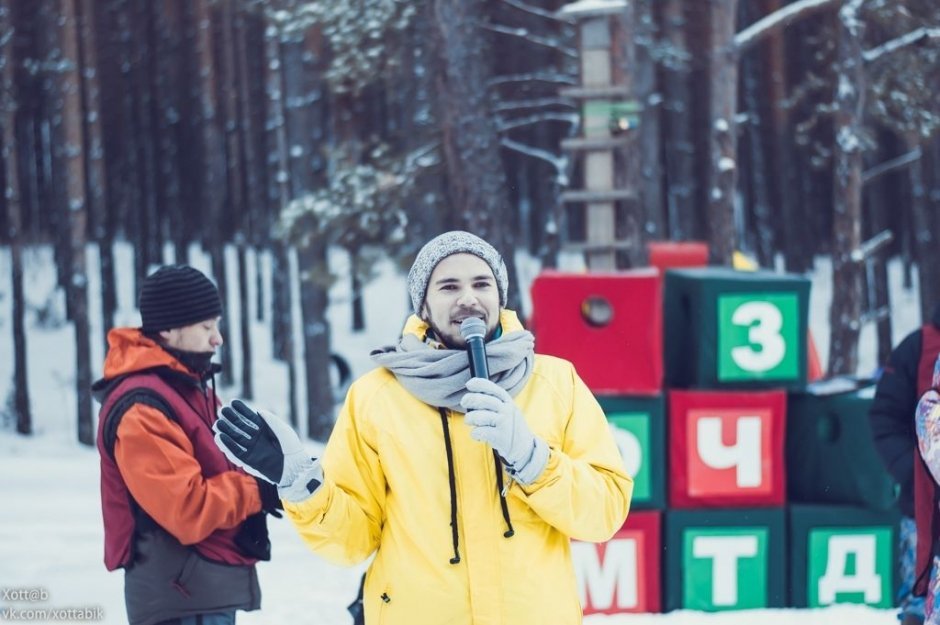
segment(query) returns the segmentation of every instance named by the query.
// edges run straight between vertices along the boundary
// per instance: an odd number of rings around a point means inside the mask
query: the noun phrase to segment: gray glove
[[[323,481],[322,469],[319,462],[310,458],[297,435],[290,426],[269,412],[255,410],[240,400],[235,400],[221,410],[221,414],[213,425],[215,443],[231,462],[251,475],[278,486],[279,496],[290,501],[299,501],[310,496]]]
[[[472,427],[471,437],[475,440],[487,443],[500,455],[514,479],[524,485],[534,482],[543,471],[548,461],[549,451],[547,444],[531,432],[523,415],[507,392],[492,381],[481,378],[471,378],[465,385],[467,392],[461,400],[461,406],[466,408],[465,423]]]

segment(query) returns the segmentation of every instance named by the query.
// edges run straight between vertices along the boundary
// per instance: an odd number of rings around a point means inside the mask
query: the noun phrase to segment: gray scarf
[[[390,346],[373,351],[370,356],[375,363],[390,370],[406,390],[422,401],[432,406],[463,412],[460,401],[465,392],[465,384],[471,377],[467,352],[463,350],[444,348],[436,349],[413,334],[406,334],[396,346]],[[515,331],[504,334],[486,345],[490,379],[513,396],[519,393],[532,374],[534,363],[534,337],[529,331]]]

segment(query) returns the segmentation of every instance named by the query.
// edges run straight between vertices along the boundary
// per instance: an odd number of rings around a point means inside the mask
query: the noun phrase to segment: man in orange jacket
[[[281,507],[275,488],[236,469],[215,446],[212,429],[218,405],[214,390],[215,364],[210,361],[223,340],[218,325],[222,308],[218,290],[206,276],[190,266],[167,266],[145,279],[140,296],[142,327],[111,329],[103,379],[93,386],[102,404],[99,420],[98,443],[101,459],[101,487],[105,542],[105,566],[110,570],[125,568],[125,601],[131,625],[180,624],[233,625],[236,609],[253,610],[260,608],[260,590],[254,564],[271,557],[264,512]]]

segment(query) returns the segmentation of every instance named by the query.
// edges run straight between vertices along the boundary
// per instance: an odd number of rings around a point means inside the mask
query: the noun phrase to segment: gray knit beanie
[[[437,264],[446,257],[459,253],[467,253],[475,255],[485,261],[491,268],[499,290],[500,306],[505,307],[507,301],[508,283],[508,271],[502,258],[494,247],[479,237],[464,231],[450,231],[437,236],[424,245],[419,252],[409,272],[408,279],[408,287],[415,313],[419,313],[425,298],[430,277]]]

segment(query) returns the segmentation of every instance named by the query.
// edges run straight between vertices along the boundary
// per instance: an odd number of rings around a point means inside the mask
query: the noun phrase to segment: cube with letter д
[[[654,269],[645,269],[606,274],[572,274],[549,271],[541,273],[532,284],[533,313],[531,325],[536,336],[537,350],[541,353],[561,357],[573,363],[579,375],[594,393],[625,395],[658,395],[662,389],[661,279]]]
[[[807,373],[807,337],[809,281],[803,277],[762,271],[748,272],[709,267],[666,271],[664,287],[664,326],[665,378],[668,386],[679,388],[800,388],[805,384]]]
[[[583,613],[587,615],[596,613],[609,614],[651,612],[661,612],[660,578],[661,528],[662,513],[658,511],[631,512],[623,526],[608,542],[597,544],[573,540],[571,544],[573,562],[577,578]]]
[[[789,509],[789,528],[792,553],[790,560],[790,603],[795,607],[821,607],[837,603],[858,603],[881,608],[893,606],[897,582],[895,574],[898,514],[895,510],[881,511],[852,506],[829,506],[791,505]]]
[[[767,509],[675,510],[667,511],[665,520],[666,546],[666,610],[691,609],[710,611],[781,607],[785,605],[785,516],[782,508]]]
[[[689,391],[673,390],[668,393],[669,427],[669,505],[678,508],[773,506],[783,505],[785,498],[784,438],[786,412],[786,394],[782,391],[742,392],[720,391]]]
[[[631,509],[663,509],[666,503],[665,490],[665,415],[663,396],[649,397],[627,397],[598,395],[597,399],[605,413],[615,441],[622,455],[627,472],[634,479],[634,486]]]

